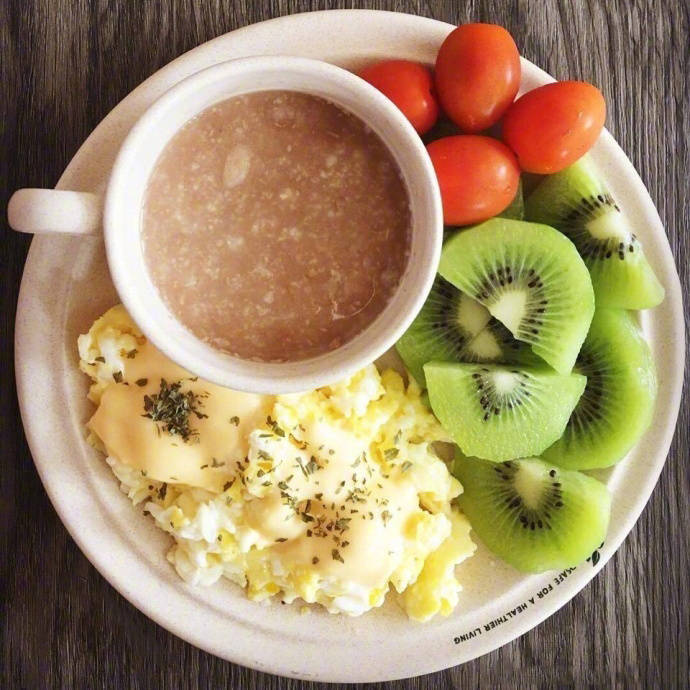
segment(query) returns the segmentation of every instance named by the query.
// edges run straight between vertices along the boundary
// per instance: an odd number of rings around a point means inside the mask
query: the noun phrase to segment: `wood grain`
[[[2,148],[0,159],[0,204],[4,209],[11,190],[25,186],[52,186],[89,131],[134,87],[168,61],[204,41],[244,25],[297,11],[353,6],[409,12],[457,23],[480,20],[504,24],[513,34],[523,54],[558,78],[583,78],[601,86],[609,105],[608,125],[641,174],[663,218],[687,296],[690,282],[690,205],[689,166],[690,9],[686,0],[521,0],[449,2],[384,1],[359,3],[268,0],[137,2],[133,0],[0,0],[0,105]],[[0,377],[1,434],[0,511],[0,688],[210,688],[293,690],[318,686],[260,674],[217,659],[186,644],[151,622],[117,594],[90,565],[62,527],[39,481],[23,435],[14,388],[12,334],[18,287],[30,238],[9,232],[3,219]],[[536,629],[499,650],[455,669],[411,680],[369,686],[396,689],[576,687],[681,688],[690,686],[690,605],[690,500],[690,416],[687,393],[669,459],[649,504],[625,544],[597,578],[567,606]]]

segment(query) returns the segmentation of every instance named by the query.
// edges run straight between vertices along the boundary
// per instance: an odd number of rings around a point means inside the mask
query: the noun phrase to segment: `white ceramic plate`
[[[76,337],[117,299],[106,268],[102,241],[90,238],[38,237],[33,240],[25,269],[18,306],[16,336],[16,370],[19,398],[26,434],[42,481],[66,528],[92,563],[122,595],[156,622],[195,645],[234,662],[276,674],[328,681],[379,681],[427,673],[467,661],[496,648],[532,628],[570,600],[597,573],[626,537],[647,501],[666,458],[678,413],[683,369],[684,336],[680,285],[665,233],[651,199],[628,159],[606,131],[593,153],[615,196],[630,218],[668,295],[662,305],[641,318],[659,369],[659,400],[651,429],[628,458],[603,476],[614,494],[612,523],[597,566],[587,563],[571,571],[524,577],[481,550],[458,569],[465,588],[455,614],[424,625],[409,622],[393,602],[360,618],[337,617],[315,610],[308,616],[300,615],[299,606],[262,605],[249,601],[238,587],[226,582],[198,590],[183,584],[164,557],[170,541],[122,495],[104,459],[85,443],[83,428],[93,408],[85,399],[87,380],[77,369]],[[283,54],[320,58],[352,69],[373,58],[396,57],[431,63],[451,25],[408,15],[369,11],[329,11],[281,18],[241,29],[198,47],[163,68],[126,97],[93,132],[75,156],[58,183],[59,189],[96,190],[104,183],[121,141],[142,111],[167,88],[193,72],[217,62],[248,55]],[[523,90],[551,80],[547,74],[523,59]]]

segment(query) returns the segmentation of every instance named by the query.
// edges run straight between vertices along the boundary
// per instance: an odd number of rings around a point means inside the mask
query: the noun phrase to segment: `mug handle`
[[[64,233],[68,234],[89,235],[100,234],[102,224],[103,204],[103,196],[95,193],[47,189],[27,188],[15,191],[9,202],[7,212],[9,224],[16,231],[35,234]]]

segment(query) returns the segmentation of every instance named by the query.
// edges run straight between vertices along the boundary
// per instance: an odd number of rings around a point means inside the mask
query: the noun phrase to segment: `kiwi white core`
[[[489,310],[491,314],[505,325],[513,334],[517,333],[521,322],[526,310],[527,292],[523,290],[512,290],[503,292],[503,293],[496,302],[489,306]]]
[[[488,330],[483,330],[472,340],[469,348],[476,353],[481,354],[482,358],[491,361],[496,360],[502,356],[503,352],[494,335]]]
[[[497,393],[502,394],[506,394],[511,392],[519,385],[520,379],[518,375],[507,371],[497,371],[492,373],[493,384]]]
[[[628,242],[630,235],[629,226],[622,213],[612,209],[610,211],[599,216],[586,223],[587,230],[592,237],[603,240],[615,238]]]
[[[543,465],[539,460],[520,460],[518,472],[514,475],[513,481],[515,489],[522,499],[523,504],[529,508],[536,509],[539,507],[542,497],[544,477]]]
[[[458,302],[457,315],[457,322],[463,331],[473,334],[479,333],[487,324],[490,318],[490,313],[482,304],[463,294]]]

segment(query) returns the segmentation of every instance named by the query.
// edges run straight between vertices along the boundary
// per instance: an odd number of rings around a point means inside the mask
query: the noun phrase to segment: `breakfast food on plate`
[[[386,60],[372,64],[359,72],[359,76],[370,83],[383,93],[400,109],[420,135],[425,134],[434,126],[438,117],[439,109],[433,90],[433,77],[429,69],[420,64],[405,60]]]
[[[586,157],[563,171],[545,178],[530,195],[526,204],[526,219],[553,226],[568,236],[575,244],[589,269],[598,305],[631,309],[643,309],[655,306],[663,300],[664,291],[647,260],[642,247],[616,202],[599,176],[592,162]]]
[[[526,458],[497,464],[459,455],[454,463],[454,471],[466,489],[458,501],[470,520],[473,530],[492,551],[519,570],[533,572],[577,566],[592,554],[604,541],[609,521],[611,499],[606,486],[597,480],[582,473],[552,466],[537,458]]]
[[[446,225],[465,225],[486,220],[502,212],[510,206],[518,191],[520,172],[515,156],[510,149],[501,142],[491,137],[474,135],[459,135],[437,139],[426,146],[438,180],[443,206],[444,221]]]
[[[396,348],[407,368],[421,386],[426,386],[423,367],[429,361],[470,362],[489,362],[512,363],[535,361],[527,344],[513,338],[509,331],[497,321],[483,305],[460,291],[441,277],[438,276],[422,309],[409,328],[396,344]]]
[[[393,295],[406,268],[410,246],[410,214],[408,194],[394,158],[378,135],[357,117],[318,97],[289,91],[263,91],[235,97],[207,108],[181,128],[163,150],[149,181],[143,212],[143,247],[150,276],[173,315],[194,334],[217,349],[248,359],[264,361],[296,361],[328,352],[351,340],[381,313]]]
[[[345,381],[304,393],[274,396],[235,392],[198,379],[163,356],[144,337],[121,306],[108,310],[79,341],[80,366],[92,379],[89,397],[98,407],[88,424],[91,443],[103,451],[123,490],[175,539],[168,557],[181,577],[192,584],[211,584],[223,576],[245,587],[250,599],[318,602],[330,612],[357,615],[381,605],[392,586],[409,617],[422,621],[453,610],[461,588],[453,568],[474,553],[469,526],[497,556],[526,573],[575,566],[601,546],[608,526],[611,501],[606,485],[578,470],[608,467],[630,451],[650,423],[656,395],[655,369],[649,348],[627,309],[658,305],[665,295],[636,238],[586,154],[602,130],[606,108],[598,88],[579,82],[556,82],[515,99],[520,81],[520,57],[511,36],[499,26],[476,24],[456,28],[441,46],[434,71],[406,60],[377,61],[359,74],[395,102],[424,139],[439,182],[446,225],[446,239],[436,280],[425,304],[396,347],[410,375],[407,386],[399,373],[369,365]],[[291,361],[324,353],[352,339],[382,312],[407,266],[411,231],[407,192],[394,160],[377,135],[352,115],[315,96],[280,91],[247,94],[210,107],[183,127],[162,154],[149,185],[144,213],[144,248],[152,277],[172,312],[197,336],[225,352],[262,361]],[[453,474],[437,453],[436,442],[457,443]],[[501,139],[476,133],[501,124]],[[440,120],[434,85],[445,113]]]
[[[542,454],[546,461],[570,469],[589,469],[609,466],[619,461],[632,448],[650,424],[656,396],[656,375],[651,353],[629,313],[622,310],[597,308],[588,335],[578,356],[574,370],[588,377],[586,387],[571,416],[560,439]]]
[[[570,372],[586,335],[594,310],[594,297],[588,271],[573,244],[562,234],[547,226],[500,218],[496,218],[454,235],[444,246],[439,269],[441,275],[461,290],[486,306],[492,315],[507,327],[516,338],[529,344],[535,353],[560,373]]]
[[[493,461],[499,461],[539,454],[560,438],[586,384],[586,378],[578,373],[560,374],[548,368],[532,369],[500,365],[431,362],[424,366],[430,402],[435,415],[464,453]]]
[[[606,113],[605,101],[599,89],[588,83],[576,81],[564,81],[544,85],[525,93],[512,104],[505,114],[502,125],[502,138],[515,153],[523,170],[531,173],[550,174],[562,170],[582,157],[594,144],[602,130]]]
[[[453,567],[473,553],[468,521],[450,502],[463,490],[431,445],[449,438],[421,400],[418,387],[391,370],[379,373],[372,364],[345,381],[306,393],[274,396],[239,393],[199,380],[167,359],[146,340],[121,305],[106,312],[79,341],[80,366],[92,379],[89,397],[98,407],[89,423],[90,441],[107,454],[107,461],[133,503],[142,503],[158,525],[175,539],[168,558],[187,583],[210,585],[223,576],[245,588],[250,599],[263,600],[276,596],[287,603],[299,598],[322,605],[331,612],[358,615],[382,604],[390,587],[401,593],[400,602],[410,617],[424,621],[439,612],[447,615],[457,603],[460,586]]]
[[[504,27],[490,24],[476,23],[459,26],[447,36],[440,48],[435,63],[435,82],[440,101],[445,112],[463,132],[477,133],[490,127],[498,121],[515,98],[520,84],[521,72],[519,52],[511,35]]]

